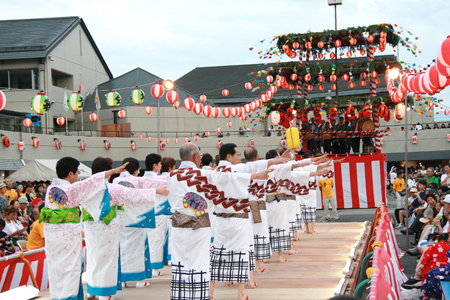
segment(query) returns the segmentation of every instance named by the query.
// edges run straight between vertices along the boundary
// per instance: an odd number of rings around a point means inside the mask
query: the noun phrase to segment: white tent
[[[20,169],[13,173],[7,178],[14,182],[31,181],[50,181],[54,178],[57,177],[56,172],[56,167],[57,159],[36,159],[31,161],[24,166]],[[78,179],[84,179],[91,176],[91,169],[83,164],[81,162],[78,168],[80,172]]]

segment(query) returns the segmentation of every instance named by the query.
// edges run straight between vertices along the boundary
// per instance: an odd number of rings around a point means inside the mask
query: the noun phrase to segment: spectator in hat
[[[420,206],[417,195],[417,188],[413,187],[409,190],[408,205],[408,211],[404,208],[399,208],[395,210],[395,216],[398,223],[396,229],[401,229],[405,228],[404,220],[406,216],[412,216],[413,212],[414,209]]]
[[[29,223],[30,215],[27,215],[26,209],[27,210],[28,201],[26,197],[20,197],[18,201],[19,205],[18,214],[18,219],[22,224],[25,228],[27,228]]]

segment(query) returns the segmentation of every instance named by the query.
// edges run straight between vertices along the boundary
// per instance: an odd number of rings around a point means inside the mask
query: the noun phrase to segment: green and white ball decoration
[[[67,104],[69,108],[75,112],[78,112],[83,107],[84,99],[79,92],[75,92],[68,96],[67,100]]]
[[[131,99],[136,105],[140,105],[144,101],[145,97],[145,92],[140,89],[136,87],[131,93]]]
[[[110,91],[110,92],[105,95],[106,104],[111,107],[119,106],[121,102],[121,98],[120,94],[113,90]]]
[[[50,109],[51,104],[49,99],[42,91],[32,98],[31,103],[31,107],[38,115],[42,115]]]

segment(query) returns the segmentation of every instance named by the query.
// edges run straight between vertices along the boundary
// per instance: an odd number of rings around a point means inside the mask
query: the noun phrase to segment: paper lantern
[[[384,120],[387,122],[389,122],[391,118],[391,112],[390,110],[386,110],[386,115],[385,113]]]
[[[380,84],[380,79],[379,78],[375,78],[374,82],[376,85]]]
[[[252,89],[252,84],[249,82],[248,81],[245,85],[245,88],[248,90]]]
[[[281,147],[287,147],[287,144],[285,139],[281,140],[280,143]]]
[[[68,108],[74,111],[80,111],[83,106],[84,99],[80,93],[81,92],[75,92],[68,96],[67,101]]]
[[[241,115],[243,116],[240,116],[240,119],[243,121],[247,120],[247,117],[245,115]]]
[[[111,143],[109,141],[105,140],[104,141],[104,145],[106,150],[109,150],[111,147]]]
[[[192,98],[188,96],[184,101],[183,104],[185,108],[186,109],[190,111],[191,110],[192,110],[195,104],[195,102]]]
[[[311,49],[312,47],[312,42],[309,41],[305,43],[305,48],[307,49]]]
[[[252,110],[252,111],[256,110],[256,103],[257,102],[253,101],[250,103]]]
[[[6,98],[5,94],[1,91],[0,92],[0,111],[4,109],[6,105]]]
[[[179,101],[175,101],[177,102],[173,103],[173,107],[176,109],[178,109],[180,106],[180,102]]]
[[[199,100],[202,102],[206,102],[207,98],[207,96],[203,94],[199,97]]]
[[[227,124],[228,127],[232,127],[233,124],[230,120]]]
[[[121,98],[120,94],[113,90],[112,90],[106,94],[105,97],[106,104],[111,107],[119,106],[121,102]]]
[[[208,130],[206,133],[205,131],[205,136],[208,137],[210,136],[210,132]]]
[[[449,109],[445,109],[444,111],[444,115],[447,115],[445,116],[449,115]]]
[[[352,37],[353,38],[350,38],[349,42],[353,47],[357,42],[357,40],[356,39]]]
[[[241,116],[244,114],[244,108],[243,107],[239,107],[238,110],[238,115]],[[262,102],[260,99],[261,103],[262,103]]]
[[[234,117],[236,116],[238,112],[236,107],[231,107],[230,112],[231,116]]]
[[[119,118],[124,118],[126,115],[126,113],[122,108],[118,113]]]
[[[367,104],[363,106],[363,116],[367,118],[370,118],[371,114],[371,109],[370,105]]]
[[[336,57],[336,54],[333,52],[330,53],[330,58],[333,59]]]
[[[152,96],[158,99],[163,96],[164,92],[164,89],[162,84],[157,83],[153,85],[151,89]]]
[[[200,102],[196,102],[194,105],[193,110],[193,112],[197,115],[201,114],[203,110],[203,106]]]
[[[332,91],[333,90],[336,90],[337,86],[334,82],[331,86]]]
[[[215,118],[219,117],[221,112],[220,110],[221,109],[217,107],[213,107],[211,112],[211,116]]]
[[[382,105],[379,105],[378,109],[378,113],[379,117],[383,118],[386,114],[388,109],[386,105],[384,104],[380,104]]]
[[[133,141],[131,141],[131,147],[132,151],[135,151],[136,149],[136,143]]]
[[[185,140],[183,141],[187,143],[189,141],[188,137],[186,137],[183,139]]]
[[[32,120],[28,118],[25,118],[23,122],[24,126],[28,128],[32,126]]]
[[[342,77],[342,78],[344,81],[348,81],[349,79],[349,75],[348,74],[344,74]]]
[[[250,113],[251,111],[251,105],[247,103],[247,104],[244,105],[244,109],[246,113]]]
[[[342,42],[338,39],[336,40],[335,41],[335,46],[337,47],[341,47],[342,46]]]
[[[92,112],[89,116],[90,121],[95,122],[96,122],[98,117],[96,113]]]
[[[369,35],[367,38],[367,40],[371,43],[373,43],[374,39],[375,39],[373,35]]]
[[[139,135],[139,139],[142,140],[143,140],[143,135]]]
[[[313,90],[313,85],[309,84],[307,86],[307,90],[309,91]]]
[[[320,41],[319,41],[317,45],[318,47],[318,48],[322,49],[324,46],[324,42]]]
[[[298,49],[299,47],[300,46],[298,42],[294,42],[292,45],[293,50],[294,49]]]
[[[166,97],[167,101],[171,104],[173,104],[178,101],[179,97],[177,92],[175,90],[171,90],[167,93]]]
[[[130,96],[131,100],[137,105],[139,105],[143,102],[145,98],[145,94],[143,90],[142,90],[137,87],[131,92]]]
[[[60,140],[58,139],[54,139],[55,145],[55,146],[59,151],[62,147],[62,144]]]
[[[320,82],[324,82],[325,81],[325,77],[323,75],[319,75],[318,77],[318,81]]]
[[[153,109],[149,106],[146,106],[145,110],[146,114],[151,114],[152,110]]]
[[[362,80],[361,82],[360,80],[360,86],[362,87],[366,86],[366,81]]]
[[[10,141],[11,140],[7,137],[5,137],[2,139],[4,147],[9,148],[11,144]]]
[[[311,75],[310,74],[306,74],[304,77],[304,81],[307,82],[311,80]]]
[[[38,148],[39,146],[39,139],[37,138],[33,138],[32,140],[32,144],[34,148]]]
[[[272,111],[271,114],[271,121],[272,125],[276,125],[275,126],[279,124],[280,123],[280,119],[281,117],[279,112],[277,111]]]
[[[149,142],[153,139],[151,137],[147,137],[147,141]]]
[[[42,115],[50,109],[51,104],[48,97],[42,92],[41,92],[32,98],[31,103],[31,107],[38,115]]]
[[[174,141],[175,144],[178,144],[179,141],[178,138],[175,138]]]
[[[63,126],[65,123],[65,118],[61,116],[57,118],[56,122],[59,126]]]
[[[266,92],[266,95],[269,99],[272,98],[273,94],[270,90]]]
[[[355,87],[355,83],[353,81],[349,81],[349,88],[352,89]]]
[[[23,141],[20,141],[18,144],[18,148],[20,152],[24,151],[24,149],[25,145]]]
[[[323,59],[324,56],[323,53],[319,52],[321,53],[318,53],[318,59]]]
[[[170,140],[168,139],[166,139],[165,142],[165,144],[169,144]]]
[[[269,100],[267,95],[266,94],[264,94],[262,95],[261,96],[262,103],[263,101],[264,103],[268,101]]]
[[[212,110],[210,105],[207,105],[203,107],[203,114],[207,117],[209,117],[211,114]]]
[[[365,49],[361,49],[360,52],[361,56],[364,56],[366,54],[366,50]]]
[[[300,146],[299,131],[298,129],[294,127],[291,127],[286,130],[286,138],[287,144],[289,148],[294,149],[298,148]]]
[[[277,87],[273,85],[272,84],[269,90],[274,94],[277,92]]]
[[[442,65],[446,67],[450,67],[450,36],[445,40],[443,41],[441,45],[438,49],[438,54],[437,59]]]
[[[222,112],[223,116],[227,118],[229,117],[231,113],[231,109],[228,107],[224,107]]]
[[[337,80],[337,76],[333,74],[333,75],[330,76],[330,81],[334,82],[335,81]]]
[[[195,141],[197,141],[199,137],[198,135],[195,135],[194,138]]]
[[[268,75],[266,78],[266,81],[269,83],[273,82],[273,76],[272,75]]]
[[[292,73],[290,77],[292,81],[296,81],[297,79],[297,75],[298,74],[294,73],[293,74]]]
[[[372,78],[376,78],[378,74],[376,71],[372,71],[370,75]]]
[[[352,51],[348,51],[346,54],[348,58],[351,58],[353,54]]]
[[[225,97],[227,97],[229,95],[229,91],[226,89],[225,89],[222,91],[222,95]]]
[[[222,128],[218,127],[216,128],[216,132],[220,134],[221,133],[221,129]]]
[[[319,91],[323,91],[324,90],[324,86],[321,84],[319,84],[318,87]]]
[[[447,141],[449,141],[450,143],[450,134],[447,134]]]
[[[397,103],[395,107],[394,118],[397,120],[402,120],[405,116],[406,112],[405,105],[404,103]]]
[[[417,141],[417,136],[413,136],[412,139],[412,143],[415,144],[416,144],[418,140]]]

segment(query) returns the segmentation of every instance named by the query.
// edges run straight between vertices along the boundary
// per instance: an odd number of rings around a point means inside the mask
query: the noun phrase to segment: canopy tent
[[[31,161],[8,177],[6,177],[14,182],[33,181],[50,181],[54,178],[57,177],[56,172],[56,167],[57,159],[36,159]],[[80,172],[78,176],[79,179],[84,179],[91,176],[91,169],[83,164],[81,162],[78,168]]]

